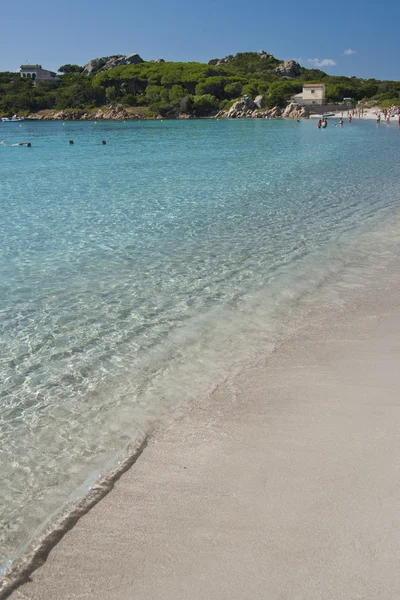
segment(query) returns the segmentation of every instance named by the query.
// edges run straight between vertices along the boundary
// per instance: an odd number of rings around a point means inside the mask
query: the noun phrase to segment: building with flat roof
[[[325,84],[318,84],[304,84],[302,93],[293,96],[292,100],[297,103],[303,105],[325,105]]]
[[[32,79],[35,86],[37,81],[44,81],[55,80],[56,76],[56,73],[50,71],[42,68],[42,66],[38,64],[33,65],[22,65],[20,68],[20,74],[22,78],[28,78]]]

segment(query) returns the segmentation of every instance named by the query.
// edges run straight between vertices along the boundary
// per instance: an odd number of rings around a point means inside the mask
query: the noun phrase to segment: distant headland
[[[22,65],[19,73],[0,72],[0,116],[17,115],[39,119],[79,119],[83,120],[165,118],[199,118],[210,117],[227,118],[288,116],[294,118],[305,117],[319,105],[333,105],[354,106],[358,103],[367,106],[377,105],[383,108],[400,103],[400,82],[330,75],[318,69],[306,69],[294,60],[279,60],[272,54],[261,50],[257,52],[244,52],[210,60],[207,64],[192,62],[167,62],[161,59],[146,61],[137,53],[96,58],[83,66],[68,64],[61,66],[58,74],[48,70],[40,65]],[[303,92],[315,87],[316,95],[311,97]],[[318,94],[318,84],[324,91],[323,103]]]

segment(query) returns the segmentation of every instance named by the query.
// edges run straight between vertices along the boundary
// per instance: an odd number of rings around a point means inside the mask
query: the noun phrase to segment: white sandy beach
[[[365,109],[363,115],[359,118],[357,114],[353,118],[354,121],[365,120],[377,120],[377,113],[380,113],[381,117],[382,123],[384,123],[384,118],[382,109],[378,107],[371,107],[373,108]],[[338,119],[342,117],[347,123],[348,110],[346,109],[341,112],[332,113],[331,119]],[[393,115],[390,119],[391,123],[398,124],[398,115]],[[318,119],[322,117],[322,114],[311,114],[310,118],[314,119]]]
[[[385,274],[374,289],[364,291],[340,313],[328,315],[314,310],[307,316],[304,328],[277,350],[273,356],[251,365],[219,387],[206,406],[196,408],[153,438],[134,466],[117,483],[114,489],[71,529],[50,554],[45,564],[11,595],[12,600],[57,600],[207,599],[330,600],[347,599],[393,600],[400,597],[400,369],[400,304],[398,296],[399,273]]]

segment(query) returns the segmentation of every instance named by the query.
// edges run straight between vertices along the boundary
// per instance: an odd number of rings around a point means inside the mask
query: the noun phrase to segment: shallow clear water
[[[400,135],[398,127],[355,122],[340,129],[317,130],[315,122],[270,121],[264,120],[232,121],[203,120],[178,122],[48,123],[1,124],[0,138],[12,143],[22,140],[32,141],[32,147],[0,147],[0,565],[15,557],[36,528],[80,486],[86,489],[115,453],[158,418],[167,416],[178,405],[206,395],[235,365],[272,349],[284,333],[284,326],[299,314],[302,300],[345,271],[356,285],[366,281],[371,266],[383,264],[397,251],[399,239],[400,166],[397,158]]]

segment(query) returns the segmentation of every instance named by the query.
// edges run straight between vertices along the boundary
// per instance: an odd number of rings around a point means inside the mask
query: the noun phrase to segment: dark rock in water
[[[84,66],[83,73],[87,75],[91,75],[111,69],[118,66],[143,63],[145,61],[137,54],[131,54],[126,56],[122,55],[116,55],[108,57],[95,58]]]

